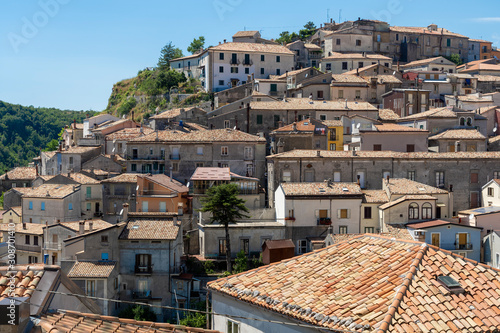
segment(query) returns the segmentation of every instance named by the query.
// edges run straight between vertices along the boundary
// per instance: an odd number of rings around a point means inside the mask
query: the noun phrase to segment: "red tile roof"
[[[74,278],[108,278],[111,273],[116,265],[116,261],[77,261],[70,270],[67,277]]]
[[[369,234],[356,237],[313,252],[214,281],[208,284],[209,289],[252,304],[258,309],[264,309],[290,317],[292,321],[300,321],[321,327],[358,332],[374,331],[381,332],[439,332],[488,331],[500,328],[500,271],[427,244],[409,240],[405,241]],[[437,276],[450,276],[458,282],[465,292],[452,292],[439,282]]]
[[[331,182],[329,185],[328,182],[311,183],[307,182],[295,183],[285,182],[287,183],[281,183],[281,186],[286,196],[309,196],[307,197],[316,196],[324,197],[331,196],[357,196],[361,197],[362,194],[360,186],[356,183],[351,183]]]
[[[230,168],[207,167],[198,167],[195,171],[191,177],[191,180],[225,180],[227,181],[231,180],[230,169]]]
[[[129,221],[123,230],[118,239],[125,240],[176,240],[179,230],[179,226],[174,224],[173,220],[136,220],[132,221]]]
[[[34,180],[36,177],[36,171],[35,167],[17,167],[0,176],[0,180]]]

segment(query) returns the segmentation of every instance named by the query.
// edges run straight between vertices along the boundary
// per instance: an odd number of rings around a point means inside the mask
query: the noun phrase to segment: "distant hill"
[[[139,121],[152,115],[157,108],[164,110],[179,106],[196,104],[202,101],[208,101],[210,97],[208,93],[199,93],[194,95],[189,99],[180,103],[173,102],[169,103],[168,98],[170,93],[192,94],[200,88],[200,83],[192,79],[187,79],[184,75],[173,70],[169,70],[156,68],[141,70],[136,77],[120,81],[114,84],[105,112],[114,115],[118,117],[127,116],[134,112],[134,120]]]
[[[91,116],[96,113],[91,111],[85,112],[77,111],[61,110],[53,108],[37,108],[11,104],[0,101],[0,174],[16,166],[24,166],[31,162],[34,157],[38,156],[40,149],[44,149],[51,140],[56,139],[64,126],[68,125],[75,120],[81,123],[87,115]]]

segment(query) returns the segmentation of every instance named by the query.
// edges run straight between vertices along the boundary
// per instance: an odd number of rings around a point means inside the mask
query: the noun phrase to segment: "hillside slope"
[[[95,112],[86,112],[62,110],[51,108],[37,108],[11,104],[0,101],[0,175],[15,166],[24,166],[31,162],[34,157],[38,156],[40,149],[45,148],[50,141],[57,138],[62,128],[75,120],[80,123],[88,115],[93,115]]]

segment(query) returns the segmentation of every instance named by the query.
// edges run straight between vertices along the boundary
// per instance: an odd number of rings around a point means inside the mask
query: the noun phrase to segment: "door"
[[[457,233],[456,235],[456,239],[457,249],[462,250],[466,250],[468,246],[468,234],[466,233]]]
[[[436,217],[437,219],[441,218],[441,207],[436,207]]]
[[[142,212],[148,212],[148,201],[143,201],[142,204]]]
[[[365,172],[363,171],[358,171],[356,174],[356,180],[359,175],[359,180],[360,186],[361,188],[365,188]]]
[[[440,233],[432,233],[431,236],[431,244],[438,247],[440,246]]]
[[[95,204],[95,212],[98,213],[100,212],[100,204],[101,203],[97,202]]]

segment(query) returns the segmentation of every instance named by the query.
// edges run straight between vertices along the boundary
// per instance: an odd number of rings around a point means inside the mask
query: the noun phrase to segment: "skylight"
[[[139,225],[133,225],[132,228],[134,229],[138,229],[139,227]]]

